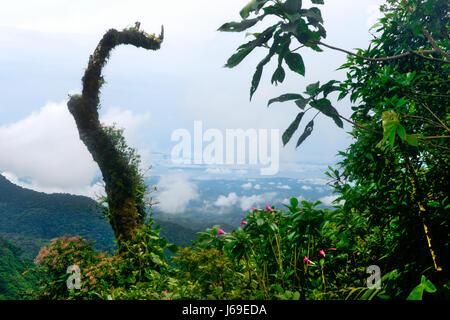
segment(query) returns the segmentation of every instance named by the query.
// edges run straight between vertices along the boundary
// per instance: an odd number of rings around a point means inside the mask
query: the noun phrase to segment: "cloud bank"
[[[98,182],[101,176],[97,165],[85,146],[80,140],[74,119],[67,109],[66,100],[58,103],[50,102],[37,111],[32,113],[23,119],[11,124],[0,126],[0,172],[11,181],[24,187],[43,192],[57,192],[77,194],[95,197],[97,193],[101,193],[102,187]],[[109,125],[116,123],[118,127],[125,128],[124,135],[127,139],[134,140],[137,130],[149,120],[149,114],[139,115],[134,114],[130,111],[117,108],[105,109],[105,117],[101,118],[102,122]]]
[[[171,174],[173,175],[163,176],[157,185],[157,191],[155,195],[155,198],[158,203],[155,207],[164,212],[172,214],[179,213],[183,213],[186,209],[190,201],[199,199],[199,195],[197,185],[189,180],[187,176],[183,174]]]

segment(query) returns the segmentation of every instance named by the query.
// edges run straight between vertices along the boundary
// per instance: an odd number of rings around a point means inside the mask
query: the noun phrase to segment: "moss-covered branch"
[[[99,166],[105,182],[105,189],[107,194],[110,217],[110,222],[119,243],[123,240],[131,240],[137,227],[142,224],[145,217],[145,206],[144,201],[145,185],[138,167],[139,162],[133,149],[127,147],[119,130],[103,126],[99,121],[98,109],[99,105],[99,92],[104,81],[101,72],[109,57],[111,50],[122,43],[153,50],[159,50],[163,37],[163,28],[160,36],[150,35],[136,28],[130,28],[122,31],[111,29],[107,31],[95,49],[94,53],[90,56],[88,66],[82,79],[83,86],[82,95],[73,95],[68,102],[68,107],[76,122],[80,138],[86,146]]]

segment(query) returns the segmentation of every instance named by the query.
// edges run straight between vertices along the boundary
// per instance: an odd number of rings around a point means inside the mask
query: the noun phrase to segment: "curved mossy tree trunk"
[[[99,121],[99,91],[104,81],[101,73],[112,49],[121,44],[128,44],[147,49],[158,50],[163,39],[163,28],[160,37],[148,34],[136,28],[131,28],[121,31],[111,29],[107,31],[90,57],[88,66],[82,79],[83,88],[82,95],[72,95],[68,102],[68,109],[75,119],[80,138],[86,146],[99,166],[103,176],[109,210],[109,220],[119,244],[123,241],[131,240],[137,228],[143,223],[145,216],[145,206],[144,199],[145,185],[143,181],[143,177],[139,172],[138,163],[133,155],[134,150],[128,147],[127,152],[123,150],[124,140],[120,131],[102,125]]]

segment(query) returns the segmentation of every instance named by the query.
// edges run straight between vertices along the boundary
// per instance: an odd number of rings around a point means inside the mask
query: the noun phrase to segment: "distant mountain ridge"
[[[103,251],[110,251],[115,249],[114,235],[110,226],[106,219],[102,217],[97,208],[97,202],[88,197],[68,194],[48,194],[23,188],[12,183],[0,174],[0,235],[23,250],[25,257],[34,258],[37,254],[40,248],[52,239],[66,235],[79,235],[85,238],[94,240],[96,248]],[[193,229],[188,226],[178,224],[174,221],[155,219],[155,225],[161,225],[161,235],[167,238],[169,242],[182,246],[188,246],[196,236],[196,232],[201,231],[196,224]]]
[[[12,183],[0,174],[0,232],[5,238],[19,246],[23,243],[29,243],[26,252],[29,255],[35,254],[42,243],[47,242],[51,239],[68,234],[73,235],[79,235],[96,241],[96,247],[104,251],[114,249],[113,233],[107,221],[100,214],[97,209],[97,203],[88,197],[65,194],[48,194],[23,188]]]

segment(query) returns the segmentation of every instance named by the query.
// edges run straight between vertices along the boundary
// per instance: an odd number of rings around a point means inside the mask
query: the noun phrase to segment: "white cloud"
[[[70,193],[93,196],[101,187],[91,183],[101,175],[97,165],[93,160],[87,149],[80,140],[74,119],[67,109],[66,100],[58,103],[51,102],[23,119],[11,124],[0,126],[0,171],[5,173],[9,179],[18,182],[23,186],[37,191]],[[121,127],[125,128],[124,135],[130,138],[134,137],[136,130],[148,120],[148,116],[135,115],[129,111],[122,111],[118,108],[106,112],[106,123],[113,120]]]
[[[320,193],[324,192],[326,190],[324,188],[320,187],[315,187],[314,189]]]
[[[296,180],[300,183],[306,183],[318,185],[323,185],[327,184],[330,180],[325,179],[321,178],[305,178],[307,179],[302,179]]]
[[[9,172],[3,172],[2,175],[12,183],[27,189],[29,189],[50,194],[53,193],[67,193],[81,195],[89,197],[97,201],[101,197],[106,196],[105,190],[103,182],[98,182],[91,185],[78,187],[69,187],[62,189],[62,188],[47,186],[42,186],[35,180],[31,179],[23,180],[13,173]]]
[[[243,196],[238,196],[235,192],[231,192],[226,196],[221,194],[214,203],[215,206],[220,207],[225,207],[238,206],[244,211],[250,210],[252,206],[256,206],[266,204],[274,199],[277,194],[276,192],[271,192],[257,195]]]
[[[282,189],[286,189],[287,190],[291,189],[291,187],[287,185],[280,185],[282,186],[277,186],[277,188]]]
[[[155,207],[166,213],[180,213],[184,212],[187,206],[190,201],[199,199],[199,195],[196,184],[190,181],[186,175],[179,174],[173,174],[166,176],[162,176],[157,185],[157,190],[155,194],[155,199],[158,203]]]
[[[66,102],[49,103],[24,119],[9,125],[0,126],[0,170],[12,173],[16,176],[34,181],[35,188],[52,188],[62,192],[71,188],[79,188],[90,185],[91,181],[98,175],[98,167],[79,138],[75,123],[66,106]]]
[[[309,190],[313,189],[309,186],[304,185],[303,187],[302,185],[302,189],[305,190]]]
[[[258,190],[262,189],[261,188],[260,184],[256,184],[254,187],[254,189]]]
[[[247,189],[253,188],[252,187],[252,183],[248,182],[248,183],[242,185],[242,188]]]
[[[215,206],[223,207],[224,206],[231,206],[236,204],[239,200],[239,198],[236,193],[232,192],[233,193],[229,193],[228,196],[220,195],[216,201],[214,203]]]
[[[240,199],[240,208],[244,211],[250,210],[253,206],[258,206],[266,204],[274,199],[277,194],[276,192],[268,192],[270,193],[258,194],[260,195],[242,196]]]
[[[329,195],[331,196],[326,196],[319,199],[322,203],[329,206],[334,205],[333,201],[337,199],[339,197],[336,195]],[[343,201],[339,201],[339,204],[343,204],[344,203]]]

